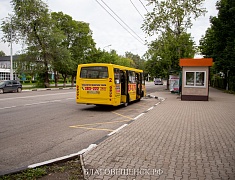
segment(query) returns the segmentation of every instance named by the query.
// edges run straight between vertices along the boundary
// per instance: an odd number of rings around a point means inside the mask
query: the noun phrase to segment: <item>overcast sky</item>
[[[143,23],[143,16],[147,12],[142,3],[146,5],[146,0],[103,0],[109,7],[112,11],[111,11],[102,2],[102,0],[42,0],[48,4],[50,10],[56,12],[61,11],[65,14],[70,15],[74,20],[86,22],[90,24],[90,28],[93,33],[93,39],[95,40],[97,48],[105,49],[106,51],[110,51],[112,49],[116,50],[119,55],[124,55],[126,51],[128,51],[141,56],[146,52],[147,46],[140,40],[146,40],[146,34],[140,28]],[[205,16],[200,18],[193,22],[193,28],[189,31],[194,39],[197,45],[199,44],[199,40],[201,36],[205,34],[206,29],[210,26],[209,19],[210,16],[217,16],[217,11],[215,6],[216,0],[205,0],[204,6],[208,12]],[[8,16],[8,14],[12,12],[12,9],[10,4],[10,0],[0,0],[0,20]],[[0,42],[0,50],[4,51],[6,55],[10,55],[10,48],[8,43]],[[13,54],[14,54],[21,49],[20,45],[13,44]],[[109,14],[104,10],[100,4],[102,4],[116,19],[116,20]],[[112,13],[113,10],[121,19],[121,20]],[[132,30],[128,29],[125,25],[126,23]],[[150,12],[152,11],[147,6],[147,10]],[[120,22],[125,28],[125,29],[119,24]],[[2,36],[2,32],[0,32],[0,39]],[[152,38],[147,38],[148,42]]]

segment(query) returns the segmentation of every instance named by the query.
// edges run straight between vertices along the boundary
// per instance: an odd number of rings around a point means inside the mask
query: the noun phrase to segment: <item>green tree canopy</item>
[[[12,31],[13,36],[13,41],[17,42],[20,40],[28,46],[27,51],[31,51],[30,54],[34,54],[36,58],[33,58],[37,61],[35,65],[39,65],[44,77],[44,83],[47,88],[49,85],[49,65],[51,62],[51,46],[50,46],[52,42],[58,41],[58,34],[56,31],[55,35],[53,29],[51,26],[51,22],[48,7],[43,1],[39,0],[27,0],[21,1],[15,0],[11,0],[11,4],[13,8],[13,14],[9,16],[6,20],[2,22],[2,29],[4,33],[3,40],[9,42],[10,40],[10,32]]]
[[[221,0],[217,2],[218,16],[216,17],[211,17],[210,21],[212,26],[208,28],[205,35],[200,41],[200,47],[202,54],[206,57],[212,57],[214,60],[215,64],[215,68],[217,72],[223,72],[226,76],[229,69],[230,73],[235,74],[235,35],[234,31],[235,27],[235,1],[233,0]]]
[[[190,57],[194,56],[194,44],[190,36],[191,35],[187,33],[187,29],[191,28],[192,24],[191,18],[197,19],[199,16],[204,15],[206,11],[205,8],[202,8],[202,4],[205,0],[199,0],[195,1],[189,0],[148,0],[148,6],[153,7],[152,12],[148,12],[145,17],[144,23],[142,29],[150,36],[157,34],[158,36],[156,40],[150,43],[148,51],[146,57],[151,57],[151,62],[147,63],[146,67],[150,68],[154,68],[154,70],[149,69],[149,73],[150,72],[154,74],[169,75],[170,71],[179,69],[179,59],[185,57]]]
[[[144,70],[145,66],[145,60],[138,55],[139,54],[134,54],[130,52],[126,52],[125,55],[125,57],[133,60],[134,64],[134,68],[140,69]]]
[[[144,22],[143,29],[147,34],[151,35],[155,33],[158,34],[164,33],[167,31],[169,31],[179,36],[182,32],[186,32],[187,28],[191,28],[192,24],[191,18],[197,19],[199,16],[204,15],[206,11],[205,8],[202,8],[202,4],[205,0],[196,0],[198,1],[192,0],[160,0],[162,1],[156,0],[148,0],[149,4],[148,5],[154,8],[152,12],[147,13],[146,18]]]
[[[149,46],[149,50],[147,51],[146,55],[149,60],[146,65],[146,68],[153,77],[166,77],[172,72],[176,71],[180,71],[179,62],[179,58],[178,54],[179,46],[181,46],[180,50],[180,54],[184,57],[192,58],[195,54],[195,50],[193,45],[194,43],[192,39],[191,38],[190,34],[185,33],[181,33],[180,37],[176,38],[173,34],[169,33],[165,33],[156,40],[152,42]]]

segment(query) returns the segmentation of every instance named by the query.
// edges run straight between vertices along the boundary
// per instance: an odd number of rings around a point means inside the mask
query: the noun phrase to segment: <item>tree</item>
[[[217,72],[223,72],[225,76],[225,81],[227,81],[227,73],[229,72],[230,75],[235,75],[235,48],[234,50],[235,44],[235,36],[234,32],[235,26],[235,1],[233,0],[219,0],[216,5],[218,12],[218,16],[216,17],[211,17],[210,21],[212,26],[208,28],[204,37],[201,38],[200,43],[200,47],[202,54],[206,57],[212,57],[215,63],[215,68]]]
[[[192,39],[191,38],[190,34],[185,33],[181,33],[180,37],[176,38],[172,33],[168,32],[161,35],[158,39],[154,41],[149,45],[149,49],[145,55],[149,59],[146,64],[146,69],[152,77],[158,77],[167,78],[168,80],[169,75],[173,73],[177,73],[181,70],[179,66],[179,52],[182,57],[186,57],[191,58],[194,56],[195,52],[194,43]],[[180,48],[180,52],[179,51]]]
[[[130,52],[126,52],[125,55],[125,57],[133,60],[134,64],[134,68],[145,70],[144,69],[145,65],[144,67],[145,61],[145,60],[141,58],[138,54],[134,54]]]
[[[76,30],[73,30],[77,33],[76,34],[71,41],[71,47],[69,48],[70,50],[73,62],[73,66],[70,73],[72,76],[72,87],[75,77],[76,77],[77,65],[83,63],[90,63],[94,61],[94,60],[90,58],[92,55],[96,53],[95,43],[92,37],[92,32],[90,28],[88,23],[78,21],[74,21],[74,22],[76,26]]]
[[[0,51],[0,58],[2,56],[6,56],[6,55],[1,49]]]
[[[17,42],[22,41],[28,46],[27,51],[33,51],[29,54],[34,54],[36,58],[33,59],[36,60],[35,64],[40,64],[40,69],[43,75],[44,79],[44,83],[45,87],[49,87],[49,66],[51,62],[51,51],[50,47],[51,43],[50,41],[56,41],[57,39],[56,34],[53,33],[53,28],[51,28],[51,22],[48,8],[46,4],[41,0],[26,0],[22,1],[16,0],[12,0],[11,2],[13,9],[13,14],[4,21],[2,23],[2,29],[4,33],[4,37],[3,38],[5,42],[10,42],[10,33],[12,30],[13,36],[13,41]],[[37,60],[40,59],[40,61]]]
[[[192,41],[189,34],[186,33],[187,29],[191,28],[192,24],[191,18],[197,19],[200,16],[205,14],[206,10],[203,8],[201,6],[204,0],[199,0],[195,1],[189,0],[164,0],[160,1],[156,0],[148,0],[148,5],[153,7],[153,11],[148,13],[147,14],[143,24],[142,28],[147,34],[151,36],[157,33],[158,38],[150,44],[149,52],[154,59],[151,60],[163,68],[164,68],[163,74],[167,73],[169,76],[170,71],[179,69],[178,62],[180,58],[192,56],[194,50]],[[160,63],[156,61],[163,61]],[[160,68],[156,68],[157,71]],[[169,84],[167,83],[167,89]]]
[[[195,19],[202,15],[204,15],[206,11],[204,8],[201,8],[202,4],[205,0],[199,0],[195,1],[189,0],[164,0],[160,1],[156,0],[148,0],[149,4],[147,5],[151,5],[154,6],[153,11],[148,13],[147,14],[142,28],[147,34],[152,35],[155,33],[160,34],[164,33],[165,31],[169,31],[173,33],[178,37],[179,37],[182,32],[186,32],[186,30],[192,26],[191,18],[193,17]]]

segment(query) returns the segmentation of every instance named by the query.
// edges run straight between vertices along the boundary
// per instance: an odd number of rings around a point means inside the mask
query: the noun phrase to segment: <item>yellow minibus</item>
[[[82,64],[78,65],[76,83],[76,102],[79,104],[109,105],[116,106],[123,104],[127,106],[129,102],[139,100],[146,95],[145,83],[144,79],[143,70],[131,68],[123,66],[113,64],[99,63],[92,63],[88,64]]]

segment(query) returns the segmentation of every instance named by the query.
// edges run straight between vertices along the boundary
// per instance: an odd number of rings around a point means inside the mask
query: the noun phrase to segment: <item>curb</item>
[[[60,87],[62,88],[40,88],[36,89],[38,88],[32,89],[27,89],[23,90],[25,89],[21,90],[24,92],[35,91],[44,91],[57,90],[67,90],[74,89],[77,87],[72,87],[64,88]]]
[[[155,104],[151,107],[134,118],[121,126],[115,130],[108,134],[102,138],[89,145],[87,148],[83,149],[80,151],[79,152],[64,156],[53,159],[46,161],[29,165],[30,166],[27,166],[12,170],[2,173],[0,173],[0,176],[12,174],[14,174],[24,170],[36,168],[42,166],[60,162],[65,161],[71,160],[78,157],[79,155],[80,159],[80,162],[82,166],[83,171],[84,169],[84,163],[82,158],[81,160],[81,156],[86,153],[88,152],[97,146],[98,146],[98,144],[105,140],[109,137],[118,132],[122,129],[127,126],[134,121],[138,119],[149,111],[151,110],[162,102],[165,101],[165,98],[161,97],[157,97],[149,94],[148,97],[153,98],[160,100],[161,101]],[[47,90],[51,90],[49,89],[44,89]],[[84,171],[83,172],[84,174]]]
[[[38,163],[32,164],[28,166],[23,167],[12,170],[2,173],[0,173],[0,176],[9,175],[9,174],[13,174],[29,169],[31,169],[46,165],[51,165],[49,164],[57,163],[65,161],[71,160],[81,155],[97,146],[96,144],[90,144],[88,147],[80,151],[79,152],[64,156],[57,158],[42,162]]]

